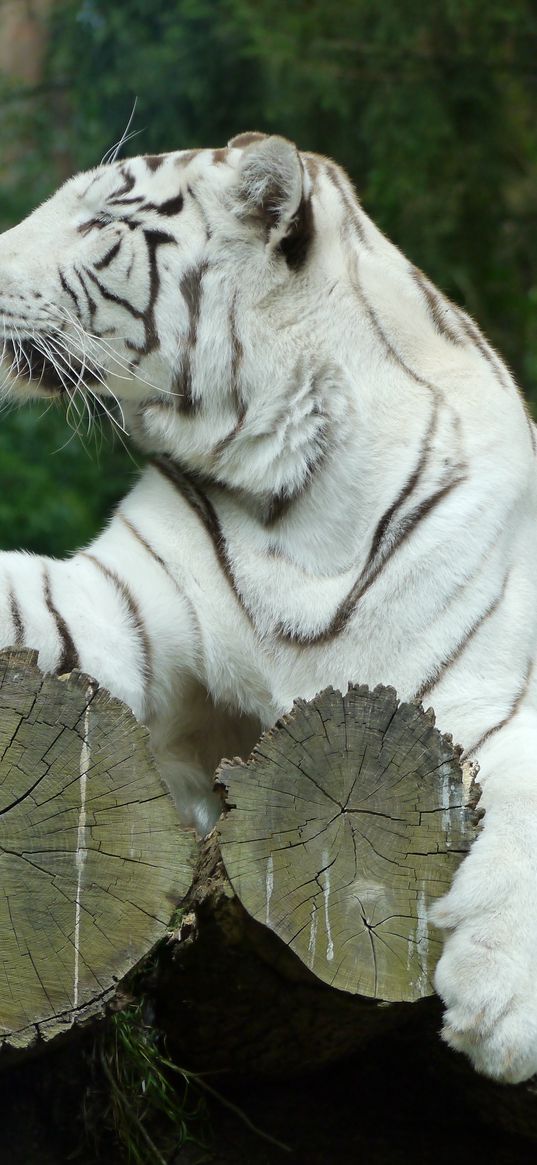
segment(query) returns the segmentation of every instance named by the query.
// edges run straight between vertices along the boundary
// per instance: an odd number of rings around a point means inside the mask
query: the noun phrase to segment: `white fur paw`
[[[537,1073],[537,980],[536,934],[537,919],[534,905],[529,916],[514,895],[510,901],[491,903],[490,882],[484,884],[480,895],[476,890],[474,876],[465,878],[461,870],[450,893],[431,908],[430,917],[434,925],[450,930],[443,953],[436,970],[435,985],[446,1006],[442,1036],[450,1046],[468,1056],[476,1070],[494,1079],[508,1083],[518,1083]]]

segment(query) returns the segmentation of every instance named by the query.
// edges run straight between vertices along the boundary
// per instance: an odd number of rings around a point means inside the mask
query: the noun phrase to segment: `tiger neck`
[[[346,396],[347,424],[339,417],[331,422],[330,431],[312,426],[312,440],[299,447],[298,454],[283,470],[282,464],[272,462],[263,448],[264,436],[259,436],[260,449],[245,427],[244,439],[227,462],[240,471],[225,473],[220,464],[216,473],[210,461],[203,464],[188,458],[168,441],[167,446],[152,450],[151,462],[160,473],[186,497],[213,532],[222,530],[226,538],[240,531],[239,540],[257,545],[276,559],[282,554],[292,557],[296,564],[313,573],[330,574],[347,568],[354,559],[360,543],[367,544],[373,509],[369,495],[371,476],[368,472],[370,454],[365,437],[367,429],[349,423],[348,413],[356,414]]]
[[[460,462],[459,440],[450,409],[440,412],[435,391],[409,372],[402,359],[384,358],[387,374],[379,377],[380,347],[368,314],[357,310],[350,296],[352,317],[343,302],[323,330],[321,325],[298,346],[301,354],[283,374],[269,348],[244,359],[240,379],[227,378],[225,366],[215,384],[195,383],[193,397],[198,403],[187,412],[170,395],[141,407],[132,419],[131,434],[170,479],[188,481],[194,492],[207,497],[219,520],[269,552],[291,555],[300,566],[323,574],[341,571],[371,550],[379,524],[391,525],[438,487],[435,466],[441,460],[448,475]],[[394,491],[402,496],[392,515]],[[270,370],[263,381],[258,368]],[[336,335],[339,317],[343,322]]]
[[[403,378],[387,412],[377,383],[374,402],[363,388],[364,375],[354,383],[347,382],[331,368],[331,389],[322,396],[331,406],[312,408],[296,427],[297,450],[284,446],[285,457],[269,453],[277,423],[260,429],[259,416],[247,417],[225,449],[226,457],[217,459],[213,451],[222,449],[222,439],[209,445],[213,454],[188,456],[184,421],[176,415],[161,438],[143,442],[157,469],[188,499],[218,541],[221,537],[255,547],[268,557],[265,562],[277,561],[280,556],[313,575],[330,577],[357,566],[366,568],[378,543],[390,542],[427,500],[443,493],[464,474],[465,460],[456,414],[422,393],[419,407],[411,407],[412,383]],[[215,430],[204,421],[205,445],[209,447],[208,435]],[[191,423],[202,424],[201,417]]]
[[[175,466],[178,471],[196,480],[202,488],[213,487],[232,495],[264,524],[271,525],[298,500],[314,479],[327,472],[335,450],[356,430],[352,387],[338,366],[329,361],[313,363],[299,358],[288,377],[282,377],[279,383],[254,383],[253,378],[244,384],[240,407],[230,394],[210,409],[204,403],[208,395],[200,394],[201,404],[187,415],[167,399],[149,402],[129,418],[131,434],[146,452]]]

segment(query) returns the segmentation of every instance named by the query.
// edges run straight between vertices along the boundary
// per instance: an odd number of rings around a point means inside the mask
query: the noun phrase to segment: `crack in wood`
[[[40,674],[34,654],[22,651],[0,653],[0,786],[14,790],[0,816],[0,858],[3,893],[0,897],[0,926],[3,937],[0,1002],[0,1043],[23,1048],[45,1031],[48,1037],[73,1025],[77,1016],[98,1015],[118,982],[167,930],[171,903],[182,897],[191,883],[194,860],[193,838],[180,829],[175,809],[157,771],[149,749],[147,730],[137,724],[129,710],[80,672],[61,679]]]
[[[218,776],[227,789],[227,801],[236,807],[217,825],[222,855],[232,886],[250,915],[268,924],[320,979],[339,989],[385,999],[418,998],[432,991],[430,976],[439,943],[430,937],[426,920],[426,903],[446,890],[472,832],[463,805],[458,751],[450,738],[441,735],[434,727],[434,717],[416,705],[398,704],[393,689],[351,688],[345,697],[329,688],[311,702],[297,701],[293,710],[260,740],[249,762],[240,764],[240,780],[235,779],[234,762],[223,762]],[[452,835],[450,847],[443,831],[447,812]],[[388,919],[398,920],[396,929],[383,928]],[[255,830],[256,821],[264,822],[263,831]],[[446,803],[446,779],[449,783],[449,807]]]

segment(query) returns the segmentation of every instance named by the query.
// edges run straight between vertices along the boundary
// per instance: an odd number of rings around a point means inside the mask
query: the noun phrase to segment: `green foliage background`
[[[59,0],[53,5],[44,80],[38,92],[22,93],[1,82],[0,148],[10,161],[1,168],[0,227],[18,220],[73,170],[95,164],[122,132],[137,97],[135,127],[142,132],[125,149],[126,154],[223,143],[238,130],[255,128],[284,133],[304,148],[329,153],[348,168],[366,208],[389,236],[453,298],[468,308],[511,364],[534,408],[537,400],[537,11],[535,0],[437,0],[433,6],[410,0],[214,0]],[[36,411],[3,415],[0,422],[0,544],[60,554],[89,538],[132,478],[133,466],[121,450],[108,448],[90,458],[75,438],[59,453],[53,452],[69,438],[63,417],[51,410],[42,418]]]

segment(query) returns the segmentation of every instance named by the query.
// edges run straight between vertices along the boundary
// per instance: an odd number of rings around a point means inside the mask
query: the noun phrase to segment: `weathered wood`
[[[478,1077],[439,1042],[440,1005],[432,993],[432,972],[441,944],[426,920],[427,904],[446,889],[474,833],[461,782],[458,749],[435,729],[432,713],[398,703],[393,690],[351,687],[345,696],[330,689],[311,702],[298,701],[292,712],[261,738],[249,761],[223,761],[218,778],[226,787],[227,810],[211,837],[195,848],[190,834],[180,829],[149,752],[147,734],[126,709],[85,676],[42,677],[31,652],[0,653],[0,1036],[6,1052],[0,1063],[10,1063],[9,1049],[23,1048],[101,1018],[108,1003],[142,999],[180,1061],[188,1067],[280,1076],[302,1072],[359,1051],[367,1040],[410,1021],[421,1048],[430,1040],[432,1070],[438,1071],[439,1089],[460,1076],[465,1093],[526,1133],[537,1136],[537,1110],[533,1084],[503,1090]],[[166,925],[175,904],[183,900],[181,924],[172,933]],[[74,1040],[67,1054],[74,1067],[82,1062]],[[86,1040],[94,1028],[84,1025]]]
[[[297,701],[292,712],[261,738],[249,761],[223,761],[217,775],[226,790],[227,811],[203,846],[180,930],[160,953],[158,971],[151,984],[159,1022],[183,1059],[197,1067],[275,1074],[292,1073],[332,1061],[359,1049],[367,1040],[429,1011],[432,1031],[440,1025],[437,1001],[432,999],[432,973],[441,942],[427,922],[427,904],[446,889],[474,833],[471,810],[465,808],[458,749],[434,728],[434,716],[413,705],[399,705],[393,689],[352,687],[345,696],[329,689],[310,702]],[[173,1003],[178,991],[183,1001],[179,1013]]]
[[[156,964],[143,987],[158,1027],[164,1031],[177,1061],[202,1072],[219,1071],[246,1076],[292,1077],[337,1061],[364,1048],[369,1041],[428,1014],[430,1031],[436,1034],[440,1020],[436,998],[427,998],[413,1003],[391,1003],[335,989],[319,979],[271,929],[251,918],[235,894],[224,869],[215,832],[202,845],[199,863],[178,930],[159,949]]]
[[[461,778],[460,750],[434,727],[434,715],[412,704],[399,704],[394,689],[350,686],[346,696],[330,688],[310,702],[296,701],[292,712],[261,738],[248,762],[223,763],[219,771],[232,810],[217,825],[223,862],[238,899],[251,916],[274,931],[322,981],[337,989],[385,1001],[413,1001],[433,993],[432,974],[441,949],[441,937],[427,921],[429,903],[449,889],[455,870],[474,835]]]
[[[0,653],[0,1044],[22,1049],[39,1038],[47,1040],[103,1010],[116,985],[164,934],[172,911],[192,881],[192,836],[179,828],[176,813],[151,757],[147,731],[138,725],[128,709],[79,672],[64,679],[40,674],[34,652],[12,650]]]

